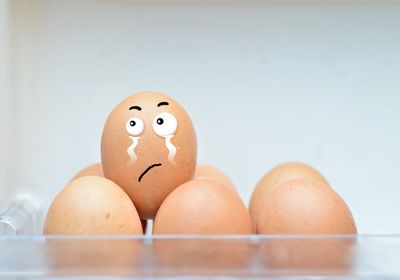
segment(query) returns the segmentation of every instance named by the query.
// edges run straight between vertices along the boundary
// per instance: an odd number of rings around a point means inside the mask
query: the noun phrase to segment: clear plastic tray
[[[264,277],[300,277],[307,279],[338,277],[348,279],[365,279],[387,277],[398,279],[400,275],[400,236],[239,236],[175,236],[145,237],[117,236],[65,237],[25,236],[27,237],[0,237],[0,277],[23,277],[80,277],[84,276],[99,277],[176,277],[226,277],[231,278]]]
[[[53,277],[107,277],[197,277],[206,278],[210,277],[233,278],[262,277],[300,277],[307,279],[338,277],[352,279],[378,277],[400,277],[400,236],[396,235],[322,236],[267,236],[259,235],[237,236],[52,236],[32,235],[35,231],[36,211],[29,201],[22,200],[12,204],[0,217],[0,277],[18,278]]]

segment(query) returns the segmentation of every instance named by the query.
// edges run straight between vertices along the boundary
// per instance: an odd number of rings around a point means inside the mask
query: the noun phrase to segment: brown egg
[[[87,167],[82,170],[77,174],[74,177],[71,181],[84,176],[97,176],[104,177],[103,169],[101,163],[95,163],[97,164],[93,164]]]
[[[104,174],[103,169],[101,163],[96,163],[98,164],[93,164],[87,167],[82,170],[77,174],[74,177],[71,181],[72,181],[78,178],[86,176],[97,176],[104,177]],[[143,229],[143,233],[146,233],[147,221],[143,219],[141,219],[142,229]]]
[[[161,206],[154,220],[153,233],[156,234],[251,234],[252,230],[251,219],[245,206],[236,193],[214,181],[202,179],[197,179],[185,183],[173,191],[165,200]]]
[[[96,163],[98,164],[93,164],[87,167],[82,170],[77,174],[75,176],[71,181],[72,181],[78,178],[86,176],[97,176],[104,177],[104,175],[103,168],[101,163]],[[142,227],[143,229],[143,233],[145,233],[146,232],[147,222],[146,220],[142,219],[141,220]]]
[[[175,100],[161,93],[147,92],[142,92],[129,97],[122,101],[111,113],[104,127],[101,146],[103,168],[105,176],[122,187],[132,200],[142,219],[150,219],[154,217],[163,200],[178,186],[192,179],[195,170],[197,158],[197,152],[196,135],[191,121],[187,113]]]
[[[303,179],[295,179],[282,184],[268,194],[265,198],[263,207],[258,215],[258,223],[256,226],[257,233],[264,234],[357,234],[357,229],[352,214],[346,204],[336,192],[331,188],[325,184],[314,180],[301,178]]]
[[[105,178],[94,176],[86,176],[77,179],[68,184],[57,196],[51,205],[48,212],[43,232],[46,234],[142,234],[142,226],[137,212],[132,202],[123,190],[113,182]]]
[[[310,166],[306,164],[298,162],[287,162],[289,163],[284,163],[277,166],[272,169],[262,177],[262,178],[257,184],[253,192],[250,202],[249,206],[249,210],[253,223],[253,228],[257,224],[258,220],[257,216],[263,206],[264,200],[267,194],[283,183],[290,180],[300,178],[307,178],[312,179],[328,184],[326,180],[317,170]]]
[[[238,192],[237,191],[235,187],[231,181],[223,172],[218,169],[214,167],[209,165],[208,165],[201,164],[197,165],[193,179],[206,179],[213,180],[221,184],[230,188],[236,192]]]

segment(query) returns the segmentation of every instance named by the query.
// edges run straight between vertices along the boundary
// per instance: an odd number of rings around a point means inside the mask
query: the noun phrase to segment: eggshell
[[[74,177],[71,181],[72,181],[78,178],[86,176],[96,176],[105,177],[104,175],[103,168],[101,163],[95,163],[97,164],[93,164],[87,167],[82,170],[77,174]],[[146,220],[142,219],[141,220],[142,227],[143,229],[143,233],[145,233],[146,232],[147,222]]]
[[[102,163],[105,176],[123,188],[132,200],[142,219],[153,219],[163,200],[178,186],[192,179],[195,170],[197,158],[197,146],[195,130],[187,113],[175,100],[161,93],[149,92],[141,92],[125,99],[111,112],[104,126],[101,145]],[[160,113],[163,119],[159,125]]]
[[[323,183],[309,179],[294,179],[279,186],[265,197],[263,208],[259,214],[256,229],[257,233],[264,234],[356,234],[357,230],[354,220],[350,211],[346,204],[334,190]]]
[[[253,192],[250,202],[249,206],[249,210],[254,226],[258,223],[258,219],[257,215],[260,212],[264,202],[265,197],[278,186],[285,182],[293,179],[302,178],[307,178],[319,181],[323,183],[328,184],[325,178],[314,168],[306,164],[298,162],[289,162],[278,165],[265,174],[262,178],[257,184]]]
[[[155,218],[153,229],[153,234],[251,234],[252,230],[251,219],[245,206],[236,193],[214,181],[202,179],[197,179],[188,182],[175,189],[165,200],[161,206]]]
[[[193,179],[206,179],[213,180],[219,183],[224,186],[228,187],[236,192],[238,192],[237,191],[234,185],[230,179],[223,172],[216,168],[212,166],[203,164],[198,164],[200,165],[197,165]]]
[[[108,179],[96,176],[86,176],[77,179],[68,184],[58,195],[50,206],[45,223],[43,234],[142,234],[142,226],[137,212],[132,202],[123,190],[117,185]]]
[[[85,168],[75,175],[73,179],[72,180],[85,176],[97,176],[104,177],[103,169],[101,163],[95,163],[97,164],[93,164]]]

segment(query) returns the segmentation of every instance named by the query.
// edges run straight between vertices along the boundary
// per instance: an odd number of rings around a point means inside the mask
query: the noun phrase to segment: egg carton
[[[46,236],[38,235],[39,229],[37,215],[38,211],[30,200],[17,200],[10,205],[7,210],[0,215],[0,279],[82,279],[94,279],[159,278],[194,278],[205,279],[212,278],[235,279],[243,278],[316,279],[400,279],[400,236],[396,235],[303,235],[276,235],[186,236],[153,236],[149,235],[137,236]]]

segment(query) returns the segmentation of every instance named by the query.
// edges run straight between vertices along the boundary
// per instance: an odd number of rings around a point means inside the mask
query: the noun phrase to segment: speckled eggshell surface
[[[197,144],[195,131],[192,122],[185,110],[173,99],[161,93],[149,92],[141,92],[127,98],[117,105],[109,116],[105,124],[102,136],[101,149],[102,163],[105,176],[123,188],[129,196],[143,219],[152,219],[163,201],[175,188],[192,179],[197,161]]]
[[[236,192],[238,192],[237,191],[234,185],[228,176],[226,175],[220,170],[210,165],[202,164],[198,164],[196,168],[195,173],[193,179],[206,179],[213,180],[231,189]]]
[[[252,226],[250,217],[246,208],[237,194],[228,188],[221,185],[215,181],[203,179],[197,179],[188,182],[175,189],[166,199],[161,206],[154,221],[153,234],[252,234]]]
[[[294,179],[301,178],[307,178],[322,182],[328,184],[326,180],[316,169],[309,165],[304,163],[296,162],[289,162],[278,165],[266,173],[257,184],[253,192],[250,202],[249,207],[249,211],[253,222],[253,226],[257,225],[258,214],[263,206],[266,196],[277,187],[283,183]]]
[[[63,235],[70,234],[86,235],[97,234],[143,234],[142,226],[137,212],[132,202],[123,190],[113,182],[105,178],[94,176],[85,176],[72,181],[59,193],[52,203],[47,214],[43,234],[59,234]]]
[[[325,184],[315,180],[307,179],[303,179],[292,180],[282,184],[266,196],[264,205],[259,214],[258,223],[256,226],[258,233],[263,234],[357,234],[357,229],[352,214],[343,199],[330,187]]]

